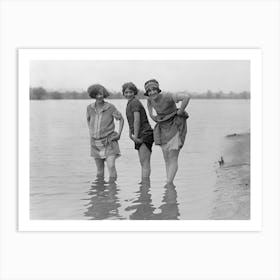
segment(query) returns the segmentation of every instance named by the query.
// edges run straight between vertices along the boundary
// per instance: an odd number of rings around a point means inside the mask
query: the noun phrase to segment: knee
[[[97,166],[98,173],[99,172],[104,172],[104,167],[102,166]]]
[[[96,166],[98,170],[103,171],[104,169],[104,164],[100,163],[96,163]]]
[[[140,163],[142,167],[146,167],[147,169],[150,165],[150,160],[147,158],[143,158],[145,159],[140,159]]]
[[[111,170],[115,170],[115,164],[108,164],[108,169]]]
[[[113,161],[111,162],[107,162],[107,165],[108,169],[113,170],[115,169],[115,162]]]
[[[144,166],[145,164],[145,159],[144,158],[140,158],[140,162],[141,166]]]
[[[169,156],[169,160],[173,162],[177,162],[178,160],[179,153],[176,151],[173,152],[175,153],[170,153]]]
[[[170,165],[177,167],[178,165],[178,158],[174,157],[175,158],[171,158],[170,161]]]
[[[178,157],[177,156],[173,156],[170,158],[170,162],[174,163],[178,163]]]

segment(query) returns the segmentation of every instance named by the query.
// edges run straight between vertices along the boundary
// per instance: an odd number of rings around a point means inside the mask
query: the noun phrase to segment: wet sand
[[[243,220],[250,219],[250,133],[246,134],[233,134],[225,137],[224,148],[221,155],[223,157],[224,163],[217,162],[217,182],[215,186],[215,196],[212,216],[211,219],[222,220]]]

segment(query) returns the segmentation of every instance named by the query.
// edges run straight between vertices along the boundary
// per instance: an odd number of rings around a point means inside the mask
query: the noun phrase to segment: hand
[[[139,144],[143,143],[143,140],[139,138],[134,136],[133,134],[132,137],[132,138],[135,143]]]
[[[134,136],[130,131],[129,133],[129,137],[133,142],[134,140]]]
[[[110,139],[110,143],[112,141],[118,141],[120,138],[120,134],[119,133],[115,133]]]
[[[134,139],[132,135],[133,134],[129,134],[129,138],[133,141],[134,141]]]
[[[157,115],[152,115],[151,117],[153,121],[158,122],[158,119]]]
[[[189,118],[189,116],[187,112],[183,110],[183,112],[181,109],[177,109],[177,115],[183,117],[187,119]]]
[[[180,109],[177,109],[177,114],[178,116],[182,116],[186,113]]]

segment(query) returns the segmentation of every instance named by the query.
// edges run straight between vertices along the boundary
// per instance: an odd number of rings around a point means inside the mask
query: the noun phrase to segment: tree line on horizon
[[[91,99],[86,91],[81,92],[73,91],[67,91],[63,92],[59,91],[49,91],[42,87],[33,87],[35,88],[30,87],[29,91],[30,95],[30,100],[42,100],[57,99],[55,100],[64,99]],[[185,91],[179,91],[182,93],[188,94],[194,99],[250,99],[250,92],[246,91],[238,92],[239,93],[233,92],[225,93],[221,91],[215,92],[209,91],[202,93],[192,93]],[[122,92],[112,92],[108,98],[109,99],[124,99]],[[140,90],[139,89],[138,98],[142,99],[146,98],[144,95],[144,91]]]

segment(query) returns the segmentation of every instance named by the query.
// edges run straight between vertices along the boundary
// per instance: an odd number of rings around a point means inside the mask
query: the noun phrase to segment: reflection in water
[[[98,178],[92,183],[90,191],[87,193],[90,197],[90,202],[86,205],[87,211],[83,214],[93,219],[121,219],[118,210],[120,206],[119,199],[117,195],[119,190],[115,181],[106,182],[103,177],[102,178]]]
[[[131,203],[133,204],[125,209],[127,211],[135,210],[129,217],[130,219],[135,220],[148,220],[153,219],[153,212],[155,208],[152,204],[152,200],[150,190],[150,183],[151,182],[147,181],[145,182],[141,182],[140,185],[139,191],[136,192],[136,199]]]
[[[136,209],[129,217],[130,219],[137,220],[178,220],[180,215],[177,200],[177,193],[176,188],[174,184],[168,184],[164,186],[165,190],[162,201],[162,205],[158,208],[161,210],[160,213],[155,213],[156,208],[152,205],[152,199],[150,191],[150,182],[142,183],[141,184],[139,189],[136,193],[137,198],[133,201],[131,206],[128,207],[124,210],[130,211]]]
[[[177,192],[174,184],[168,184],[164,186],[165,191],[162,199],[162,203],[158,210],[152,203],[151,186],[149,181],[141,183],[139,189],[135,194],[136,198],[131,202],[133,203],[124,210],[132,212],[129,216],[129,219],[134,220],[178,220],[180,215],[177,200]],[[89,203],[85,206],[87,209],[84,215],[96,220],[109,219],[125,219],[119,213],[119,209],[121,206],[118,196],[119,189],[115,181],[106,182],[103,177],[102,178],[98,178],[92,183],[90,191],[88,193],[89,197]]]
[[[176,188],[174,184],[167,184],[163,187],[165,188],[165,192],[162,200],[163,204],[159,207],[161,209],[161,213],[159,215],[162,217],[159,219],[165,220],[169,220],[173,219],[174,220],[178,220],[180,215],[177,200],[177,193]]]

